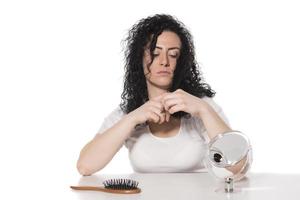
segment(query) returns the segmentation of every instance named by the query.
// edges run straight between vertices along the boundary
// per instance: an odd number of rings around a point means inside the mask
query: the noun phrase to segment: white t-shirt
[[[157,173],[161,172],[165,173],[170,172],[192,172],[203,171],[204,167],[203,161],[207,148],[207,144],[209,140],[206,130],[200,118],[192,117],[181,117],[181,123],[179,132],[174,136],[164,138],[153,135],[150,130],[148,125],[137,127],[133,132],[129,138],[127,138],[124,144],[128,149],[130,162],[134,171],[146,173],[148,172]],[[119,106],[105,118],[97,134],[101,134],[120,120],[125,115]],[[209,103],[209,104],[225,122],[228,126],[229,123],[220,106],[217,105],[212,98],[204,97],[202,99]]]

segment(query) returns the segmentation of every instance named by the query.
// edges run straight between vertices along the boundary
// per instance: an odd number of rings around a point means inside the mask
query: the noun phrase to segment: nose
[[[168,55],[167,54],[161,54],[160,60],[160,64],[163,66],[167,67],[171,64],[169,62]]]

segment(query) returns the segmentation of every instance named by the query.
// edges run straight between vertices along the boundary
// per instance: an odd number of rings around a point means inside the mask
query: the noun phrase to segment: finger
[[[170,114],[167,110],[166,112],[166,121],[169,122],[170,118]]]
[[[172,114],[180,111],[184,111],[184,105],[182,104],[178,104],[176,105],[171,107],[168,111],[171,115]]]
[[[157,102],[153,101],[149,103],[151,104],[150,105],[157,108],[162,112],[164,110],[163,105],[161,102]]]
[[[160,120],[159,114],[158,116],[155,112],[151,112],[149,115],[149,120],[147,120],[151,122],[158,123]]]
[[[168,93],[164,95],[163,96],[162,100],[165,101],[169,99],[179,98],[179,94],[177,93],[173,93],[175,92],[171,93]]]
[[[163,111],[162,110],[158,108],[153,106],[153,107],[150,108],[150,111],[154,112],[159,116],[161,116],[161,114]]]
[[[170,108],[170,107],[174,106],[178,104],[182,104],[182,100],[180,99],[168,99],[170,100],[166,100],[164,103],[164,108],[167,112]]]
[[[154,109],[154,111],[160,118],[159,122],[157,123],[161,124],[165,122],[166,121],[165,117],[166,119],[166,113],[161,111],[157,109]]]
[[[165,105],[167,101],[174,100],[182,100],[181,96],[180,96],[176,94],[171,94],[173,95],[166,95],[162,100],[163,105]]]
[[[162,111],[161,116],[159,124],[161,124],[165,122],[166,120],[166,114],[167,113],[163,112]]]
[[[159,115],[159,122],[156,122],[160,124],[164,122],[165,120],[165,113],[161,111],[161,110],[156,107],[152,107],[150,108],[152,112],[154,112],[158,117]]]

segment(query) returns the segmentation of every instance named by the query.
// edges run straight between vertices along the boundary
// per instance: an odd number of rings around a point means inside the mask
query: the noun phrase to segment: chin
[[[169,80],[171,79],[157,79],[155,80],[151,79],[153,80],[149,81],[150,84],[156,87],[164,89],[169,89],[171,87],[172,81]]]
[[[172,81],[172,79],[168,78],[159,78],[153,81],[156,82],[154,83],[161,85],[170,85]]]
[[[155,85],[157,87],[164,89],[169,89],[171,85],[171,83],[169,82],[165,83],[159,82],[157,82],[152,85]]]

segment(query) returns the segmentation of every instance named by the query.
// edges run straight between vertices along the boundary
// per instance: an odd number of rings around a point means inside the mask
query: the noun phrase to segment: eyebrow
[[[170,47],[172,48],[168,48],[167,50],[171,50],[176,49],[180,50],[180,48],[178,47]],[[164,48],[157,46],[154,48],[162,49]]]

